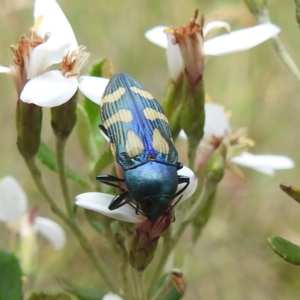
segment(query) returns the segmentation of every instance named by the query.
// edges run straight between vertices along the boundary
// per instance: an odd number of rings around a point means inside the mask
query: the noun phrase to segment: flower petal
[[[230,24],[224,21],[213,21],[206,24],[203,29],[203,34],[204,38],[207,38],[207,36],[210,32],[212,34],[216,31],[222,29],[227,30],[225,31],[230,32]]]
[[[197,187],[198,182],[198,178],[195,175],[192,170],[184,166],[183,167],[183,168],[178,171],[178,175],[187,176],[191,179],[190,180],[188,187],[184,190],[185,191],[174,199],[173,202],[174,203],[181,197],[179,204],[180,203],[181,203],[188,199],[188,198],[192,196],[192,195],[195,191]],[[181,184],[183,185],[178,186],[177,191],[177,192],[185,185]]]
[[[97,77],[87,76],[81,76],[79,79],[79,88],[82,93],[88,98],[95,103],[99,105],[104,92],[107,85],[109,81],[109,79]]]
[[[27,77],[28,79],[32,79],[46,71],[51,65],[59,63],[62,61],[66,50],[71,44],[71,42],[67,40],[62,41],[61,43],[57,43],[54,39],[49,39],[49,40],[33,49],[30,56],[30,60]]]
[[[34,11],[34,18],[36,22],[41,16],[41,21],[37,29],[37,34],[42,37],[49,33],[51,34],[50,38],[47,41],[54,39],[57,44],[66,40],[70,41],[70,49],[74,49],[78,48],[77,41],[75,35],[71,26],[59,5],[55,0],[35,0]]]
[[[61,62],[67,50],[73,50],[79,48],[72,28],[60,7],[55,0],[35,0],[34,14],[36,31],[39,37],[43,38],[47,35],[49,36],[47,40],[33,50],[30,56],[30,61],[28,73],[28,79],[31,79],[46,71],[49,66]]]
[[[145,36],[149,41],[163,48],[167,48],[168,43],[167,40],[166,35],[164,32],[165,28],[166,29],[168,28],[165,26],[157,26],[153,28],[147,31],[146,30]]]
[[[60,225],[59,225],[55,222],[49,219],[37,216],[34,220],[37,231],[47,239],[53,247],[57,250],[61,249],[65,244],[66,242],[66,236],[64,231]]]
[[[26,213],[27,207],[27,199],[25,194],[23,190],[16,180],[12,176],[8,176],[3,178],[0,182],[0,220],[9,223],[17,221],[20,221],[21,217]]]
[[[294,167],[294,162],[289,158],[285,156],[273,155],[255,155],[248,152],[245,152],[239,156],[233,157],[231,161],[239,165],[250,168],[254,169],[262,173],[269,175],[274,175],[274,170],[290,169]]]
[[[68,101],[74,95],[76,91],[78,86],[78,82],[76,77],[64,77],[61,72],[57,70],[53,70],[45,73],[29,81],[25,86],[20,96],[21,100],[28,103],[33,103],[39,106],[46,107],[53,107],[58,106]]]
[[[269,23],[255,26],[245,29],[234,31],[228,34],[223,35],[213,38],[209,40],[204,43],[204,51],[205,55],[210,55],[214,56],[223,55],[231,53],[236,52],[247,50],[254,47],[263,42],[275,36],[280,32],[280,28],[273,24]]]
[[[221,105],[214,103],[205,103],[205,116],[204,135],[204,139],[210,140],[214,137],[224,137],[226,133],[230,132],[230,126],[228,118],[224,109]]]
[[[11,69],[8,67],[0,66],[0,73],[3,73],[12,74]]]
[[[108,194],[92,192],[84,193],[77,196],[76,199],[75,204],[82,207],[98,212],[112,218],[123,221],[134,223],[138,223],[142,221],[144,217],[136,214],[135,210],[130,206],[126,204],[118,209],[113,210],[109,210],[108,207],[114,197],[114,196]]]
[[[184,66],[182,56],[179,45],[178,44],[174,44],[172,43],[173,35],[171,34],[166,34],[167,36],[167,41],[168,41],[166,53],[167,53],[167,60],[169,72],[171,79],[175,82],[176,82],[180,75],[180,74],[184,72]]]
[[[104,296],[102,299],[103,300],[123,300],[121,297],[117,295],[112,293],[109,293],[105,295]]]

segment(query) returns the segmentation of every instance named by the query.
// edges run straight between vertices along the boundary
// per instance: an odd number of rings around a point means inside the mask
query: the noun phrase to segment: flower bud
[[[185,284],[182,271],[178,269],[174,268],[171,271],[171,275],[172,281],[178,292],[182,295],[184,294],[185,288]]]
[[[282,184],[280,184],[280,188],[287,194],[292,198],[298,202],[299,204],[300,202],[300,190],[293,187],[293,186]]]
[[[17,137],[17,146],[21,155],[26,159],[34,157],[37,153],[39,148],[40,142],[41,129],[42,117],[42,108],[33,104],[28,104],[18,100],[17,103],[16,117]]]
[[[185,96],[185,100],[184,104],[182,108],[181,119],[181,126],[188,138],[190,146],[194,148],[194,153],[198,145],[203,136],[203,131],[205,119],[204,103],[205,99],[204,85],[202,79],[198,82],[196,86],[192,87],[186,77],[184,77],[185,82],[184,87],[183,93]]]
[[[144,271],[153,259],[159,238],[169,227],[173,220],[173,215],[171,212],[169,215],[160,217],[157,221],[152,222],[146,219],[141,223],[137,227],[130,245],[129,260],[132,267],[139,271]]]
[[[51,123],[52,127],[55,134],[57,138],[62,140],[66,140],[71,133],[76,123],[76,119],[77,119],[76,115],[77,99],[77,91],[72,98],[70,100],[63,104],[59,106],[51,108],[51,116],[52,114]]]
[[[218,183],[223,177],[226,165],[226,146],[223,144],[221,144],[218,149],[216,149],[209,159],[205,167],[205,176],[208,182],[214,183]]]

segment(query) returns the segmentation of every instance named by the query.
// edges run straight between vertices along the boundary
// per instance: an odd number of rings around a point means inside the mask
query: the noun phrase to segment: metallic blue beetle
[[[114,198],[109,206],[111,211],[127,203],[135,207],[137,212],[143,213],[150,221],[156,221],[159,217],[171,212],[173,207],[171,203],[173,199],[182,193],[189,184],[189,177],[177,175],[177,171],[182,168],[182,164],[177,161],[178,157],[177,152],[173,143],[168,121],[160,105],[148,91],[138,82],[127,74],[116,74],[110,80],[101,101],[101,116],[103,123],[100,127],[101,131],[108,137],[114,157],[124,171],[124,180],[110,175],[100,175],[96,178],[101,182],[118,188],[123,192]],[[186,183],[177,193],[178,184]],[[123,188],[125,183],[127,189]]]

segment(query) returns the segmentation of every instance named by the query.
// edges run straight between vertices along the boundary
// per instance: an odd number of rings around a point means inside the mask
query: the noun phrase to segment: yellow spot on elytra
[[[105,96],[104,96],[100,102],[100,103],[101,108],[105,103],[112,102],[114,102],[118,100],[125,94],[126,90],[125,88],[121,87],[120,86],[117,90],[112,93]]]
[[[112,125],[117,122],[130,122],[133,120],[133,116],[130,110],[124,109],[120,109],[120,110],[110,117],[111,118],[106,119],[104,123],[103,122],[103,126],[107,129]]]
[[[163,137],[160,132],[156,127],[153,132],[152,141],[152,145],[154,149],[155,150],[159,152],[164,154],[168,154],[170,149],[168,144],[164,137]]]
[[[143,112],[145,116],[148,120],[153,121],[157,119],[159,119],[165,121],[167,123],[168,123],[168,119],[167,118],[164,114],[159,112],[154,109],[148,107],[144,109]]]
[[[110,143],[111,150],[114,157],[116,156],[116,145],[114,143]]]
[[[135,133],[134,131],[130,130],[128,132],[126,143],[126,150],[127,154],[131,157],[134,157],[143,152],[144,148],[143,142],[141,140]]]
[[[148,99],[149,100],[153,100],[154,98],[148,91],[140,89],[136,87],[130,87],[131,91],[132,91],[137,94],[138,94],[144,98]]]

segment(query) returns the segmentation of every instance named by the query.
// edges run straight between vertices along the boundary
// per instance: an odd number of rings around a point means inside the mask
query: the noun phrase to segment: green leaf
[[[91,132],[93,136],[98,147],[100,148],[104,141],[104,139],[100,133],[99,132],[99,124],[101,123],[100,116],[100,109],[99,105],[96,104],[87,98],[85,98],[83,102],[83,107],[85,110],[88,116],[90,123],[92,131]],[[113,75],[112,74],[111,68],[109,60],[105,59],[103,59],[93,65],[91,70],[89,74],[92,76],[109,78]]]
[[[39,151],[37,155],[41,162],[50,169],[55,172],[57,172],[57,167],[55,155],[52,151],[45,143],[41,142],[40,144]],[[78,175],[78,174],[68,167],[66,167],[66,176],[70,179],[76,182],[84,187],[89,187],[88,183],[87,183],[82,179]]]
[[[89,121],[90,123],[91,133],[98,148],[100,148],[103,143],[105,140],[102,136],[99,130],[99,126],[101,122],[100,117],[100,106],[96,104],[87,98],[85,98],[83,102],[83,106],[88,116]]]
[[[274,252],[276,253],[285,260],[291,264],[300,265],[300,247],[278,236],[273,236],[269,238],[268,237],[268,242]]]
[[[163,300],[180,300],[183,296],[183,295],[179,293],[175,287],[174,285],[167,293],[163,298]],[[168,274],[164,274],[157,283],[155,288],[155,292],[154,294],[161,288],[163,284],[166,279],[166,277],[170,275],[170,274],[166,273]]]
[[[95,164],[98,158],[99,154],[97,150],[97,145],[93,136],[92,135],[92,130],[91,125],[89,121],[88,116],[86,112],[80,104],[78,104],[77,107],[77,117],[76,130],[79,141],[80,144],[85,158],[86,158],[89,172],[93,170]],[[99,131],[98,134],[100,135]]]
[[[172,288],[168,294],[162,299],[165,300],[179,300],[184,296],[180,294],[175,287],[172,287]]]
[[[106,151],[102,153],[102,154],[96,163],[94,169],[94,174],[97,175],[101,173],[101,171],[107,167],[111,164],[112,164],[114,159],[111,151],[108,144],[106,145],[108,146]]]
[[[29,300],[71,300],[74,298],[69,295],[65,294],[67,293],[59,292],[55,293],[51,292],[37,291],[38,292],[33,292],[28,299]]]
[[[103,216],[97,212],[85,209],[85,213],[87,217],[89,223],[98,233],[103,234],[104,230],[102,223],[101,224],[102,218]]]
[[[21,280],[22,274],[19,262],[17,257],[12,253],[1,249],[0,254],[0,300],[19,300],[23,299],[22,296],[22,282]]]
[[[282,184],[281,183],[280,187],[283,191],[299,203],[300,203],[300,190],[297,189],[291,186],[286,185]]]
[[[102,300],[103,297],[106,293],[102,291],[95,289],[78,287],[78,286],[63,278],[60,277],[59,276],[58,281],[65,290],[75,295],[81,300]]]

